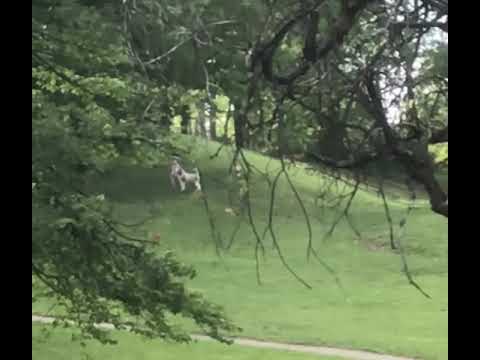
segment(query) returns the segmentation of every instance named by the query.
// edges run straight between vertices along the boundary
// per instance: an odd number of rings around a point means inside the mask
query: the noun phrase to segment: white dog
[[[198,170],[199,169],[195,168],[193,173],[186,172],[181,166],[175,158],[172,162],[170,169],[170,180],[173,188],[175,188],[175,179],[179,182],[182,193],[186,188],[186,186],[189,182],[195,186],[196,190],[201,191],[200,175]]]

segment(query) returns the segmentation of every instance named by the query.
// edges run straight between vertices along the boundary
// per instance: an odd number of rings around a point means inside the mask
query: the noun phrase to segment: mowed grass
[[[59,328],[55,329],[42,325],[32,325],[32,360],[84,360],[88,359],[101,360],[159,360],[205,359],[226,360],[268,360],[272,359],[285,360],[339,360],[339,358],[327,357],[322,357],[305,354],[274,350],[251,348],[234,345],[225,345],[212,342],[200,342],[188,344],[178,344],[166,343],[159,340],[150,340],[130,334],[117,332],[114,337],[119,342],[117,346],[103,345],[97,342],[89,341],[83,348],[78,341],[72,342],[71,337],[72,332],[68,330]],[[47,329],[47,334],[43,331]]]
[[[195,265],[199,275],[189,286],[205,293],[209,299],[224,306],[226,311],[244,331],[238,335],[300,343],[323,344],[432,359],[448,359],[448,225],[445,219],[432,213],[425,202],[420,202],[410,215],[402,239],[411,271],[416,280],[433,299],[427,299],[409,284],[403,273],[400,256],[388,248],[388,228],[381,200],[375,193],[360,190],[352,206],[352,220],[361,233],[361,239],[357,238],[346,221],[341,221],[330,238],[323,237],[338,214],[333,210],[316,207],[313,200],[329,180],[316,174],[309,174],[301,167],[291,169],[290,174],[311,216],[314,246],[320,258],[334,271],[334,275],[312,257],[307,261],[307,230],[302,213],[284,178],[279,183],[274,214],[275,233],[288,265],[313,288],[307,289],[291,275],[280,261],[268,235],[265,239],[266,257],[260,260],[261,286],[257,284],[254,253],[255,239],[249,226],[243,222],[230,252],[224,252],[220,258],[215,254],[207,217],[198,194],[171,192],[166,168],[154,169],[128,168],[117,169],[97,185],[97,191],[104,193],[116,202],[116,215],[125,221],[135,222],[149,215],[149,210],[154,209],[156,216],[143,227],[146,237],[160,236],[157,251],[174,250],[183,261]],[[208,156],[216,151],[216,144],[202,142],[196,145],[194,159],[201,169],[210,207],[215,215],[216,223],[226,244],[239,219],[224,212],[228,205],[226,172],[231,158],[227,152],[212,160]],[[255,222],[261,235],[266,224],[270,193],[265,180],[259,175],[253,177],[252,203]],[[399,223],[406,213],[407,199],[397,197],[389,202],[394,224]],[[256,167],[274,173],[279,162],[248,152],[248,157]],[[34,312],[44,312],[50,305],[45,302],[34,304]]]

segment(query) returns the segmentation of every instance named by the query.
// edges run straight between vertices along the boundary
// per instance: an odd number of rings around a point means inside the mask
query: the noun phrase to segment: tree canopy
[[[448,194],[435,177],[439,167],[448,163],[448,156],[436,164],[431,146],[448,144],[448,0],[261,0],[194,0],[181,2],[170,0],[33,0],[32,7],[32,271],[34,284],[40,282],[68,309],[68,316],[78,321],[85,333],[107,341],[93,323],[110,322],[150,336],[187,340],[189,336],[169,325],[170,313],[189,317],[216,339],[225,340],[220,333],[236,329],[219,308],[185,287],[184,280],[196,275],[192,268],[176,260],[172,254],[154,255],[148,248],[148,241],[128,234],[127,226],[111,218],[111,204],[103,195],[89,193],[86,186],[90,176],[103,173],[118,162],[153,167],[166,162],[171,155],[185,152],[174,140],[174,118],[180,118],[180,132],[198,134],[234,144],[237,160],[248,172],[253,171],[242,151],[249,148],[288,161],[299,159],[332,171],[347,171],[359,185],[371,175],[371,168],[393,163],[402,180],[420,184],[429,196],[432,210],[448,219]],[[224,125],[217,122],[216,112],[226,111]],[[229,100],[220,110],[219,97]],[[137,321],[125,321],[124,313]],[[204,115],[209,115],[209,126],[205,125]],[[198,115],[194,123],[194,109]]]

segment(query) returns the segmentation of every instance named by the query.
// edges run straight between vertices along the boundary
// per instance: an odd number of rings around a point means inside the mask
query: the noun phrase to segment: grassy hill
[[[308,235],[302,212],[285,179],[280,179],[274,212],[274,224],[280,246],[287,262],[296,273],[312,286],[311,291],[299,283],[283,266],[268,235],[265,240],[266,258],[260,261],[261,286],[256,282],[255,239],[246,221],[242,223],[231,249],[220,257],[216,255],[207,216],[201,198],[193,192],[181,193],[172,191],[169,184],[167,168],[146,169],[137,167],[120,167],[94,182],[95,189],[115,201],[115,214],[125,222],[133,223],[155,214],[142,228],[143,236],[159,239],[156,251],[174,250],[181,259],[196,266],[199,276],[189,285],[204,292],[212,301],[223,305],[228,313],[243,330],[243,336],[303,343],[334,345],[430,359],[447,359],[448,307],[448,247],[447,220],[430,212],[427,202],[419,202],[408,219],[403,241],[412,274],[432,299],[425,298],[407,282],[399,255],[389,249],[388,228],[381,199],[373,192],[361,189],[351,207],[352,219],[362,236],[359,240],[346,221],[341,221],[330,238],[323,237],[339,214],[334,210],[315,205],[315,198],[328,183],[329,179],[306,171],[300,166],[291,169],[290,174],[311,217],[314,247],[322,260],[335,272],[340,284],[328,270],[313,258],[306,261]],[[210,208],[225,244],[240,220],[224,210],[229,207],[228,190],[233,187],[226,175],[232,153],[228,148],[213,160],[209,157],[217,150],[218,144],[197,141],[190,160],[200,167]],[[256,174],[253,178],[252,201],[254,218],[261,234],[266,226],[270,193],[266,180]],[[278,161],[247,152],[248,159],[258,168],[273,173],[280,167]],[[393,220],[396,225],[405,215],[408,200],[398,196],[391,197],[390,206]],[[51,307],[47,302],[35,303],[31,309],[39,314]],[[234,359],[248,358],[239,356]]]

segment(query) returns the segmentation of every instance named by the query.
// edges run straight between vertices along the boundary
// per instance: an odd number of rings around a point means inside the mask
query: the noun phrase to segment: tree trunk
[[[217,120],[216,122],[217,112],[216,105],[217,104],[214,103],[210,104],[209,118],[210,134],[210,138],[215,141],[217,140],[217,128],[216,130]]]
[[[163,129],[170,130],[170,129],[172,122],[171,120],[172,116],[169,105],[170,104],[166,103],[162,105],[161,108],[162,113],[160,117],[160,125]]]
[[[245,144],[246,124],[246,118],[245,114],[241,112],[241,107],[237,105],[235,105],[235,109],[234,110],[233,115],[235,134],[235,142],[237,149],[244,148]]]
[[[184,105],[186,106],[183,106],[180,112],[181,120],[181,133],[184,134],[188,134],[190,129],[191,116],[190,113],[188,106]]]
[[[336,120],[331,121],[326,121],[322,124],[324,127],[322,131],[319,135],[315,149],[316,152],[321,155],[335,160],[344,160],[349,158],[349,152],[344,142],[346,137],[346,130],[342,123],[335,121]]]
[[[207,120],[205,114],[205,102],[201,101],[197,103],[198,116],[197,119],[197,135],[204,137],[207,137],[207,126],[206,122]]]

